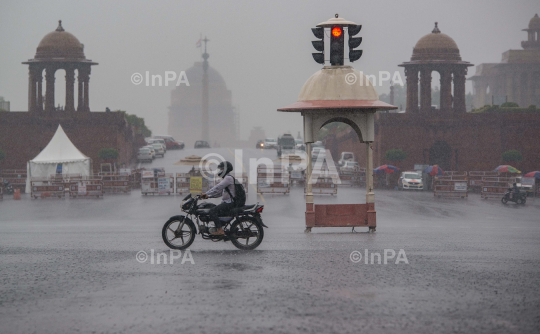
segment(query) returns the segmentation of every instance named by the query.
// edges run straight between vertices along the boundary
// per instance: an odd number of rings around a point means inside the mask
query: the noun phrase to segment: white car
[[[359,169],[359,165],[357,162],[351,161],[345,161],[343,165],[340,168],[341,171],[347,172],[351,172],[358,171]]]
[[[143,147],[138,150],[137,159],[139,161],[152,161],[153,159],[151,151],[149,148]]]
[[[273,149],[277,148],[277,140],[273,138],[266,138],[264,144],[264,149],[268,149],[273,148]]]
[[[157,143],[162,144],[163,148],[165,152],[167,151],[166,146],[165,140],[160,138],[149,138],[151,139],[147,139],[147,143],[152,145]]]
[[[409,189],[419,190],[423,190],[424,186],[423,185],[422,175],[420,173],[413,171],[406,171],[401,174],[399,181],[398,179],[398,189],[402,190]]]
[[[326,151],[324,147],[316,147],[312,149],[311,157],[312,155],[312,162],[315,163],[319,157],[320,156],[321,158],[319,159],[322,159],[326,157]]]
[[[158,143],[151,144],[154,148],[156,156],[160,155],[158,156],[164,157],[165,151],[165,150],[162,144]]]
[[[152,156],[152,159],[155,159],[156,155],[155,148],[151,145],[146,145],[148,146],[144,146],[144,148],[148,148],[151,152]]]

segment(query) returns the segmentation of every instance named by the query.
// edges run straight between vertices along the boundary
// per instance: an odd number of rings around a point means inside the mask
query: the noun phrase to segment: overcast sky
[[[154,133],[166,133],[167,115],[172,87],[151,87],[132,85],[130,78],[136,72],[164,75],[165,71],[181,72],[200,60],[200,51],[195,45],[201,33],[209,38],[210,65],[220,72],[232,94],[233,104],[241,116],[242,137],[247,139],[252,126],[264,126],[268,136],[274,137],[286,131],[301,131],[301,115],[278,113],[276,109],[295,102],[305,80],[322,67],[311,58],[313,35],[309,29],[339,13],[342,18],[364,25],[362,31],[364,56],[352,66],[365,73],[400,70],[397,65],[410,59],[413,47],[422,36],[431,32],[435,21],[439,22],[439,29],[453,38],[459,46],[463,60],[476,64],[501,61],[501,53],[509,49],[521,49],[520,42],[526,39],[526,33],[521,31],[535,14],[540,12],[540,2],[536,0],[476,0],[340,1],[336,0],[318,1],[216,1],[89,1],[38,1],[0,0],[0,96],[11,102],[11,111],[27,111],[28,67],[20,63],[34,57],[36,48],[43,36],[54,30],[60,18],[65,30],[75,35],[85,46],[85,56],[100,64],[93,67],[90,82],[90,110],[122,109],[145,118]],[[57,89],[63,98],[65,81],[57,75]],[[387,93],[388,84],[376,88],[379,94]],[[471,67],[469,76],[475,72]]]

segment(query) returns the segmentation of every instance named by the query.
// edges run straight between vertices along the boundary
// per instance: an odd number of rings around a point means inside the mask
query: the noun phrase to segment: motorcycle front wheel
[[[162,237],[164,242],[168,247],[172,249],[183,250],[189,247],[193,242],[197,233],[196,227],[193,222],[185,217],[179,216],[168,220],[163,227],[162,232]]]
[[[241,250],[252,250],[259,246],[262,241],[264,237],[264,232],[263,227],[258,224],[257,223],[255,218],[245,216],[241,217],[233,222],[230,228],[230,239],[234,246]]]
[[[501,200],[501,201],[503,204],[507,204],[508,200],[508,199],[505,195]]]

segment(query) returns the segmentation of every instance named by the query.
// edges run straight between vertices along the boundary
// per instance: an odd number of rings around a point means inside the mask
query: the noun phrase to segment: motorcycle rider
[[[233,200],[235,193],[234,178],[229,173],[233,171],[233,166],[230,162],[226,161],[220,163],[217,168],[218,170],[218,175],[223,178],[223,180],[205,193],[200,194],[202,199],[222,197],[222,202],[218,205],[212,208],[209,212],[209,216],[213,220],[217,230],[210,235],[223,235],[225,234],[219,217],[227,215],[231,209],[235,207]]]
[[[517,188],[517,183],[514,182],[513,185],[512,191],[512,195],[513,201],[517,201],[518,196],[519,192],[520,192],[518,186]]]

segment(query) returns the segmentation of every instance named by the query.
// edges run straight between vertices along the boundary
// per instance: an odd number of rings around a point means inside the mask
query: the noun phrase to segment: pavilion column
[[[90,69],[88,66],[87,72],[84,83],[84,111],[90,111],[89,104],[89,81]]]
[[[55,94],[54,90],[55,84],[55,74],[56,68],[51,66],[50,66],[46,68],[46,100],[45,111],[54,111],[55,107],[54,94]]]
[[[454,84],[454,113],[466,113],[465,89],[465,87],[467,68],[463,67],[458,69],[454,70],[453,74],[454,76],[453,80]]]
[[[420,92],[421,112],[429,112],[431,109],[431,73],[432,69],[422,69],[420,72]]]
[[[440,95],[440,110],[446,112],[450,112],[452,108],[452,93],[451,89],[452,81],[452,75],[451,71],[447,70],[440,70],[440,88],[441,86]],[[476,93],[479,94],[479,92]]]
[[[372,142],[366,142],[366,198],[366,203],[374,203],[375,197],[373,187],[374,189],[373,182],[373,155]]]
[[[43,73],[43,68],[39,67],[38,70],[36,74],[37,86],[37,101],[36,110],[39,111],[43,111],[43,97],[42,86],[43,78],[42,71]]]
[[[409,67],[406,67],[405,70],[407,85],[407,101],[406,112],[418,112],[418,69]]]
[[[36,71],[35,67],[31,66],[29,66],[29,70],[28,93],[28,112],[32,112],[36,111],[36,106],[37,102],[36,97],[37,94],[36,89]]]
[[[534,99],[534,93],[535,89],[534,84],[534,72],[530,72],[528,73],[527,74],[527,88],[525,92],[524,91],[525,96],[526,106],[522,106],[524,107],[528,107],[530,105],[535,104]],[[540,106],[536,106],[539,107],[540,107]]]
[[[315,216],[314,205],[311,180],[312,178],[312,167],[311,148],[314,141],[313,120],[313,115],[309,113],[303,114],[304,122],[304,142],[306,145],[306,165],[306,194],[305,198],[306,204],[305,218],[306,222],[306,228],[305,232],[310,232],[312,227],[315,223]]]
[[[83,74],[81,69],[79,67],[78,72],[77,80],[78,84],[78,96],[77,111],[83,111],[84,104],[83,87],[84,74]]]
[[[66,92],[65,111],[72,112],[75,110],[74,107],[74,83],[75,79],[74,74],[74,69],[69,67],[65,69],[66,73],[65,80],[66,78]]]

